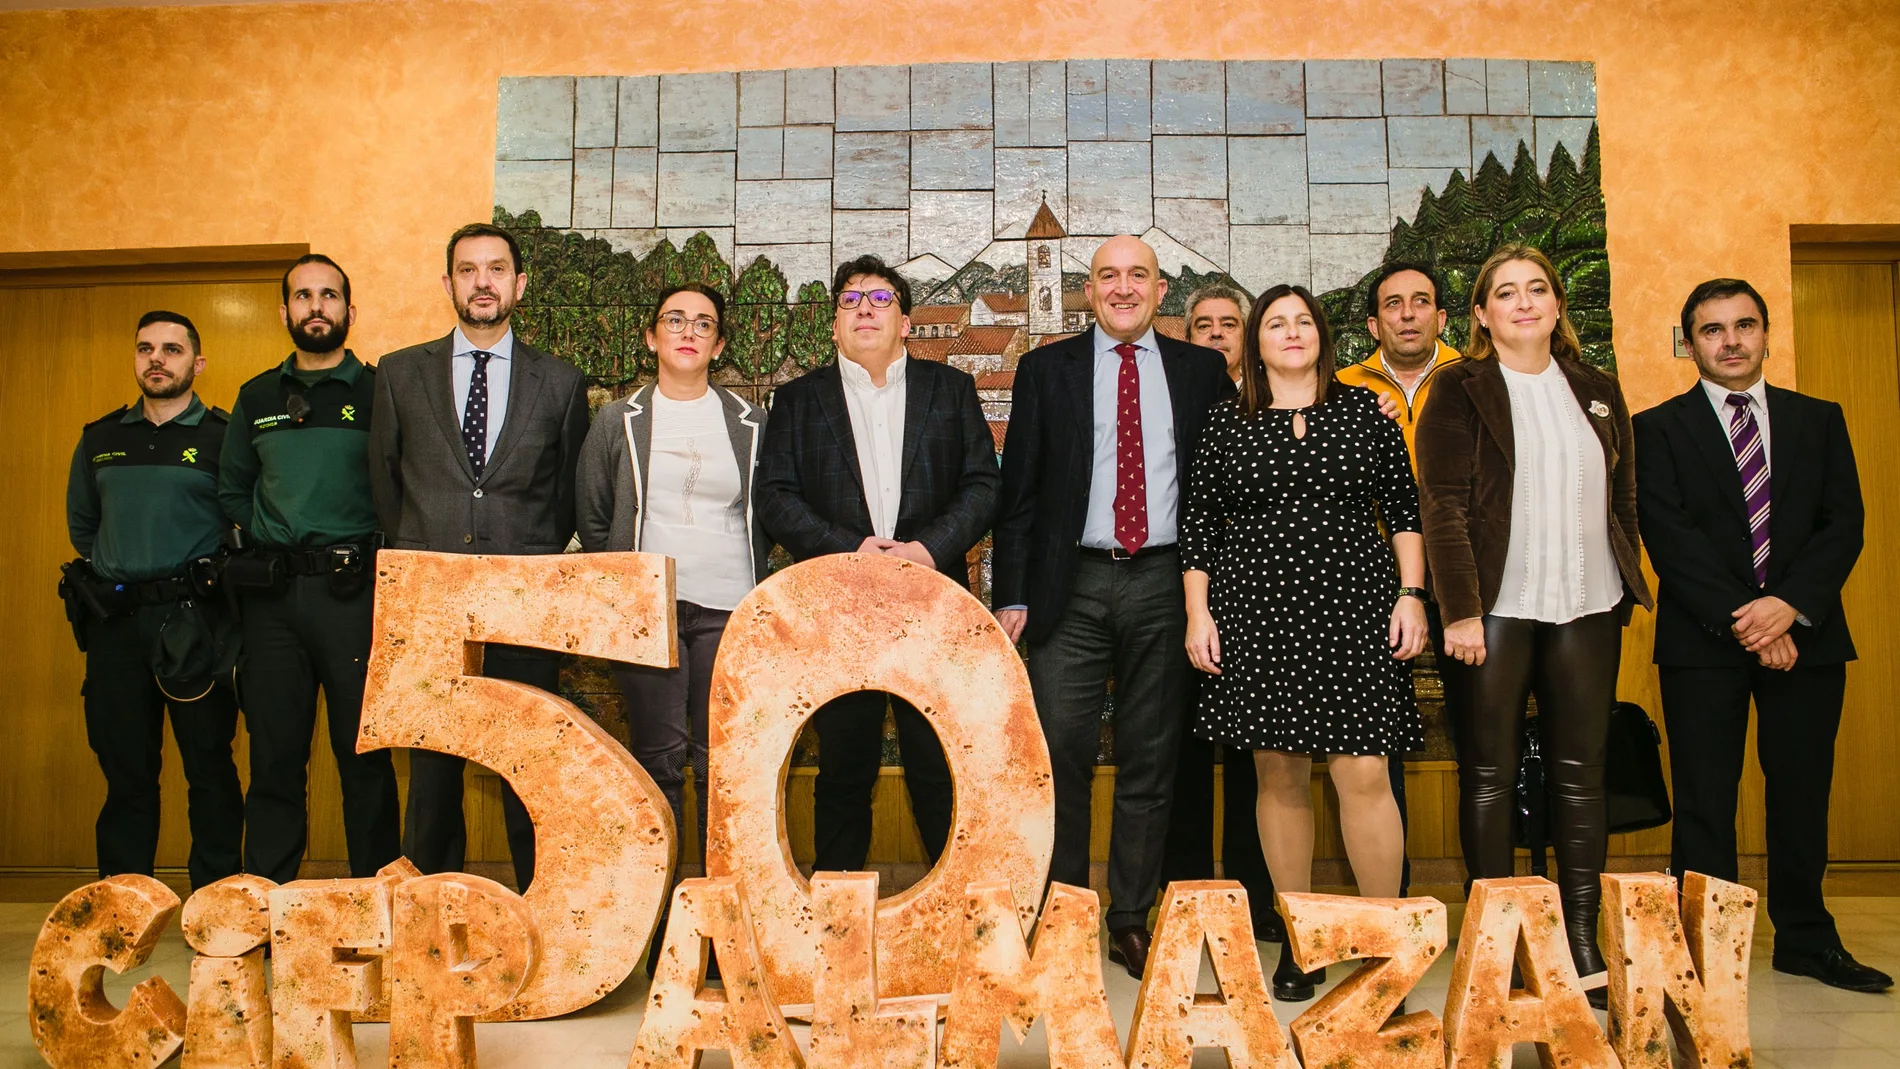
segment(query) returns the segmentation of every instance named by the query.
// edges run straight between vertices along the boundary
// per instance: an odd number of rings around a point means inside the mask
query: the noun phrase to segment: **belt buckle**
[[[1132,552],[1126,551],[1123,547],[1116,545],[1109,548],[1109,556],[1112,561],[1125,561],[1132,560],[1136,554]]]

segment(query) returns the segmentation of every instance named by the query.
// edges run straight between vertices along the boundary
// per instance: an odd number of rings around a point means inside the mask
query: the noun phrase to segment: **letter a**
[[[803,1059],[770,989],[761,964],[750,915],[739,881],[731,877],[685,879],[675,890],[660,959],[628,1069],[696,1069],[705,1050],[726,1050],[735,1069],[803,1069]],[[716,955],[724,990],[704,990],[708,944]]]
[[[1179,881],[1169,885],[1163,898],[1153,944],[1135,1008],[1128,1046],[1128,1069],[1188,1069],[1197,1047],[1224,1047],[1230,1065],[1279,1069],[1298,1069],[1274,1017],[1259,960],[1245,890],[1234,881]],[[1208,949],[1221,994],[1196,994],[1202,947]]]
[[[1510,1047],[1517,1042],[1535,1042],[1544,1069],[1620,1069],[1580,987],[1568,947],[1555,883],[1536,877],[1476,880],[1469,897],[1450,983],[1445,1021],[1447,1069],[1485,1069],[1510,1063]],[[1511,969],[1515,957],[1528,990],[1511,990]]]

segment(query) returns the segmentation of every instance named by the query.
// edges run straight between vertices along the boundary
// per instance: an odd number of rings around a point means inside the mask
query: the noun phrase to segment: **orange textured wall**
[[[1900,4],[1892,0],[1577,0],[1549,5],[1482,0],[1340,0],[1303,4],[1253,0],[1055,0],[897,0],[857,5],[800,0],[360,0],[353,2],[0,13],[0,252],[308,242],[350,269],[360,312],[355,348],[371,355],[447,331],[451,317],[439,285],[441,242],[457,224],[490,216],[497,79],[505,75],[611,75],[856,64],[1085,58],[1342,58],[1471,57],[1591,60],[1596,66],[1617,349],[1628,400],[1639,410],[1684,389],[1694,371],[1669,353],[1670,327],[1688,288],[1711,275],[1747,276],[1767,295],[1776,327],[1772,380],[1793,384],[1789,225],[1900,223]],[[1658,710],[1647,613],[1626,634],[1621,696]],[[1633,837],[1616,852],[1667,852],[1665,830]]]
[[[1098,0],[1094,4],[977,0],[842,5],[794,0],[360,0],[348,2],[0,13],[0,252],[307,241],[351,270],[359,304],[358,349],[377,353],[448,329],[448,310],[438,285],[440,242],[457,224],[489,215],[497,81],[502,75],[600,75],[856,64],[1095,57],[1212,58],[1493,57],[1591,60],[1596,64],[1617,347],[1626,390],[1639,410],[1685,387],[1693,372],[1669,356],[1669,329],[1686,289],[1712,274],[1748,276],[1767,294],[1775,319],[1790,319],[1789,224],[1900,222],[1900,4],[1885,0],[1798,3],[1684,0],[1658,5],[1589,0],[1537,5],[1461,0],[1337,0],[1315,5],[1243,0]],[[1792,360],[1771,362],[1771,379],[1792,382]],[[1791,353],[1791,330],[1777,329],[1778,352]]]

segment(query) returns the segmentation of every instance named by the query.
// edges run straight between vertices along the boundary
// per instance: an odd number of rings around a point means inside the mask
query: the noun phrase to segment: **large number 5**
[[[673,561],[657,555],[631,553],[530,556],[476,556],[385,550],[378,555],[374,638],[358,743],[358,751],[401,746],[458,754],[492,768],[510,782],[536,824],[536,876],[526,897],[543,939],[541,964],[519,997],[488,1019],[519,1020],[554,1017],[592,1004],[625,980],[647,945],[668,886],[676,848],[670,808],[652,780],[623,747],[570,702],[534,687],[479,676],[484,642],[518,645],[669,668],[677,665]]]

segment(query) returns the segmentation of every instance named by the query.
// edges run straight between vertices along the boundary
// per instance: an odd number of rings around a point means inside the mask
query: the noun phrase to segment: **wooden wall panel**
[[[1848,668],[1846,703],[1837,746],[1830,832],[1830,856],[1843,861],[1900,861],[1900,827],[1890,817],[1900,806],[1900,779],[1893,772],[1900,759],[1900,719],[1893,715],[1894,694],[1900,693],[1900,627],[1892,611],[1892,592],[1900,581],[1900,470],[1900,342],[1896,341],[1896,260],[1900,250],[1890,247],[1853,253],[1854,259],[1819,262],[1830,250],[1797,250],[1793,275],[1795,316],[1792,332],[1800,355],[1797,376],[1801,390],[1842,404],[1855,450],[1866,513],[1866,545],[1843,594],[1843,610],[1849,619],[1860,659]]]

